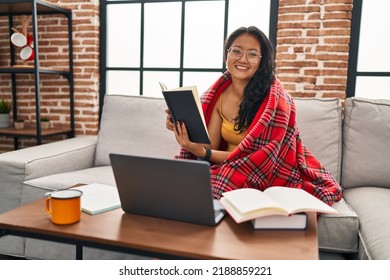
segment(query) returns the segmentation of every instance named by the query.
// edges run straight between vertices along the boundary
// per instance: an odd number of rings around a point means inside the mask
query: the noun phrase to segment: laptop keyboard
[[[214,209],[214,216],[216,217],[222,213],[223,211],[220,209]]]
[[[219,217],[223,217],[225,214],[225,210],[222,205],[219,201],[220,200],[215,199],[213,200],[214,208],[214,216],[216,220],[219,220]]]

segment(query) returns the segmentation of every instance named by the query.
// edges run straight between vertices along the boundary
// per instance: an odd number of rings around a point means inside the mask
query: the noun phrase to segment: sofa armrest
[[[97,136],[81,136],[64,140],[0,154],[0,213],[21,206],[21,194],[24,181],[32,179],[57,173],[67,172],[92,167],[94,162],[97,139]]]

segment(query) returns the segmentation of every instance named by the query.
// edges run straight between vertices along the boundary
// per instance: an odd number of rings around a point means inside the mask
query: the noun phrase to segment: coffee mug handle
[[[46,212],[49,214],[53,213],[52,212],[50,205],[51,199],[51,197],[47,197],[46,200]]]

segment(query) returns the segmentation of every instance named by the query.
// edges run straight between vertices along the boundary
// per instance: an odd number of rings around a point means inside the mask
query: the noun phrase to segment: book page
[[[274,209],[281,209],[281,205],[274,200],[270,197],[266,195],[261,191],[256,189],[244,188],[224,193],[223,195],[230,203],[232,205],[236,208],[238,212],[242,214],[246,214],[254,211],[258,211],[261,209],[273,208]]]
[[[163,91],[167,90],[167,88],[165,84],[161,82],[159,82],[159,84],[161,88],[162,92]]]
[[[306,229],[307,225],[307,215],[303,213],[296,214],[287,216],[279,215],[273,215],[257,218],[252,220],[253,227],[256,229]]]
[[[121,206],[120,200],[117,188],[113,186],[95,183],[73,188],[83,191],[83,194],[81,197],[81,206],[83,211],[89,214],[95,214],[118,208]]]
[[[276,187],[271,187],[265,190],[264,193],[284,207],[289,213],[308,212],[333,213],[337,213],[337,211],[328,205],[304,190],[295,188],[283,187],[278,187],[274,186]]]

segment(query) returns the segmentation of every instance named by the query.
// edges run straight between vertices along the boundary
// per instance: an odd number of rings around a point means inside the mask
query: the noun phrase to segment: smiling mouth
[[[239,70],[249,70],[249,67],[240,65],[236,65],[235,68]]]

